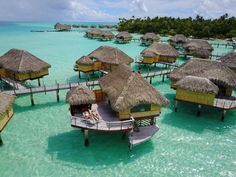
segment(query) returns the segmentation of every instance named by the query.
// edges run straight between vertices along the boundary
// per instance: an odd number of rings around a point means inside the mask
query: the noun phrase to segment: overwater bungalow
[[[98,26],[95,25],[91,25],[90,28],[96,28]]]
[[[115,37],[116,37],[116,42],[119,43],[128,43],[132,40],[133,36],[128,32],[122,32],[118,33]]]
[[[230,68],[230,69],[236,73],[236,51],[232,52],[231,52],[219,58],[218,61],[222,62],[224,64]]]
[[[209,59],[212,53],[212,52],[206,49],[202,48],[197,48],[196,50],[192,51],[192,56],[195,58]]]
[[[79,72],[79,78],[81,78],[81,72],[89,74],[89,73],[97,71],[107,72],[111,71],[115,68],[120,64],[124,64],[129,65],[133,62],[133,59],[123,52],[120,49],[108,46],[101,46],[89,54],[88,56],[84,56],[77,60],[74,67],[74,70]]]
[[[85,35],[87,38],[94,39],[99,39],[101,37],[102,31],[103,30],[95,29],[91,29],[87,30]]]
[[[88,25],[83,25],[82,23],[81,28],[88,28]]]
[[[57,23],[54,25],[54,29],[56,29],[60,31],[67,31],[71,30],[71,25],[63,24]]]
[[[141,59],[138,63],[147,64],[151,64],[160,62],[171,63],[175,62],[177,58],[179,55],[178,51],[175,48],[168,44],[162,44],[155,42],[148,47],[149,48],[144,49],[141,53],[142,58]]]
[[[114,34],[110,31],[102,31],[99,39],[103,41],[105,41],[112,40],[114,38]]]
[[[88,56],[92,59],[98,62],[100,62],[101,66],[101,69],[107,71],[111,71],[115,68],[120,64],[124,64],[129,65],[133,62],[133,59],[126,54],[124,52],[117,48],[108,46],[101,46],[89,54]]]
[[[173,46],[180,46],[178,45],[182,46],[184,43],[188,42],[188,38],[182,34],[177,34],[175,35],[171,37],[170,36],[169,43]]]
[[[49,73],[48,69],[52,66],[47,63],[30,53],[24,50],[14,49],[10,50],[0,57],[0,78],[9,78],[13,80],[19,81],[23,82],[22,81],[38,79],[40,86],[40,81],[39,79],[49,74]]]
[[[72,27],[75,28],[80,28],[80,25],[78,24],[73,24]]]
[[[185,63],[178,68],[174,69],[170,75],[171,83],[172,88],[176,89],[176,98],[175,96],[176,104],[176,111],[177,109],[177,105],[178,101],[182,101],[197,104],[199,109],[197,114],[200,114],[200,110],[203,104],[204,105],[221,109],[223,111],[222,120],[227,110],[234,109],[236,108],[236,97],[232,96],[232,92],[233,88],[236,88],[236,74],[232,71],[225,65],[220,62],[216,61],[212,61],[203,59],[195,59],[197,58],[190,60]]]
[[[208,43],[208,41],[200,39],[193,39],[183,44],[183,48],[185,49],[185,54],[189,55],[193,55],[194,53],[195,57],[200,57],[195,55],[200,53],[196,50],[207,51],[209,51],[211,53],[213,51],[213,47]]]
[[[3,143],[2,139],[1,138],[1,133],[3,130],[5,128],[12,117],[14,113],[13,114],[13,109],[12,104],[15,99],[15,96],[10,95],[3,93],[0,92],[0,145],[4,144]]]
[[[139,39],[141,39],[141,45],[148,46],[152,44],[154,42],[159,42],[160,38],[160,35],[158,35],[154,33],[147,33]]]
[[[129,66],[122,64],[111,72],[99,79],[100,88],[96,90],[90,91],[86,88],[79,86],[78,89],[72,90],[67,94],[67,100],[71,106],[72,109],[71,126],[84,129],[85,141],[85,145],[88,145],[88,130],[108,132],[112,132],[116,131],[129,133],[129,144],[130,146],[139,144],[148,140],[158,131],[158,127],[155,125],[156,119],[161,113],[161,108],[169,104],[169,101],[147,82],[139,73],[133,72]],[[93,102],[95,97],[95,103]]]

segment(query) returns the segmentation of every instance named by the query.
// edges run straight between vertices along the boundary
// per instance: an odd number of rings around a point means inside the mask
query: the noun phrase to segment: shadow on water
[[[14,103],[14,112],[18,113],[25,112],[33,110],[37,110],[37,109],[39,110],[49,108],[47,107],[64,106],[66,104],[64,100],[59,101],[61,102],[53,101],[55,102],[49,102],[38,104],[38,103],[33,106],[29,105],[31,104],[23,106],[22,106],[16,103]]]
[[[79,163],[89,167],[96,166],[101,167],[105,165],[111,165],[121,163],[127,164],[134,160],[135,160],[144,155],[153,151],[153,145],[151,141],[147,142],[136,147],[130,152],[128,149],[128,138],[123,139],[121,138],[122,134],[120,133],[109,133],[95,132],[89,131],[89,140],[90,144],[88,148],[84,146],[83,137],[83,133],[79,130],[73,130],[73,131],[62,133],[55,136],[48,137],[48,148],[46,152],[51,155],[52,159],[60,160],[75,163]]]
[[[190,131],[192,131],[196,133],[201,133],[205,130],[209,130],[217,132],[222,132],[230,130],[234,126],[236,126],[235,111],[232,110],[227,112],[224,122],[221,121],[221,119],[222,111],[218,109],[210,107],[202,107],[201,114],[200,116],[197,116],[198,107],[194,104],[179,102],[178,105],[178,112],[174,112],[174,106],[173,104],[167,108],[167,113],[163,115],[163,119],[161,121],[162,123],[167,124],[172,126]]]

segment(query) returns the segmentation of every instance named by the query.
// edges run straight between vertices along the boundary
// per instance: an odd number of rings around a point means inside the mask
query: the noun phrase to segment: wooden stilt
[[[40,88],[41,85],[40,78],[38,78],[38,85]]]
[[[32,91],[32,88],[30,86],[30,95],[31,105],[34,106],[35,105]]]
[[[152,84],[152,77],[150,77],[150,84]]]
[[[163,83],[165,79],[165,75],[163,73],[162,77],[162,81]]]
[[[179,101],[175,100],[175,112],[177,112],[178,102]]]
[[[125,131],[123,134],[122,132],[122,139],[125,139],[126,135]]]
[[[85,146],[89,146],[88,132],[88,130],[84,130],[84,144]]]
[[[79,70],[79,78],[81,78],[81,74]]]
[[[203,106],[199,105],[198,106],[197,116],[200,116],[201,114],[201,107]]]
[[[222,123],[223,122],[227,111],[225,110],[223,110],[222,117],[221,118]]]
[[[4,145],[3,144],[3,141],[1,137],[1,132],[0,135],[0,146]]]

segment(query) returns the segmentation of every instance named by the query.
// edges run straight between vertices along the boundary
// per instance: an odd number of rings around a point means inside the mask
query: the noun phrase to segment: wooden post
[[[152,77],[150,77],[150,84],[152,84]]]
[[[57,91],[56,89],[57,102],[61,101],[60,100],[59,95],[59,83],[57,83]]]
[[[177,112],[178,102],[179,101],[175,100],[175,112]]]
[[[197,117],[198,115],[199,117],[201,113],[201,109],[203,107],[200,105],[198,105]]]
[[[4,145],[3,144],[3,141],[1,137],[1,132],[0,135],[0,146]]]
[[[223,122],[227,111],[225,110],[223,110],[222,117],[221,118],[222,123]]]
[[[165,78],[165,77],[164,73],[162,77],[162,82],[164,82]]]
[[[79,78],[81,78],[81,74],[79,70]]]
[[[123,134],[122,132],[122,139],[125,139],[126,135],[125,131]]]
[[[89,146],[88,132],[88,130],[86,128],[84,131],[84,144],[85,146]]]
[[[34,106],[35,105],[32,91],[32,88],[30,86],[30,93],[31,105]]]
[[[40,78],[38,78],[38,85],[40,88],[41,85]]]

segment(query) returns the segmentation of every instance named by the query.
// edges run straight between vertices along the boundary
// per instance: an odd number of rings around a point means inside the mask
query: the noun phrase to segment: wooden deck
[[[213,106],[217,108],[223,109],[225,110],[236,109],[236,97],[231,97],[227,98],[216,98],[214,101],[214,102]]]
[[[134,146],[145,142],[151,139],[154,135],[155,134],[156,134],[159,129],[159,127],[155,125],[149,125],[151,126],[139,127],[139,131],[137,132],[133,132],[129,138],[129,141],[132,146]]]
[[[86,129],[90,130],[101,131],[113,132],[116,131],[131,131],[133,128],[134,119],[130,118],[129,120],[124,121],[120,121],[116,116],[116,114],[110,107],[106,102],[99,102],[101,103],[93,104],[92,106],[92,110],[98,111],[97,112],[99,116],[99,121],[86,119],[82,117],[82,114],[74,115],[76,116],[71,116],[71,126],[74,127]]]

